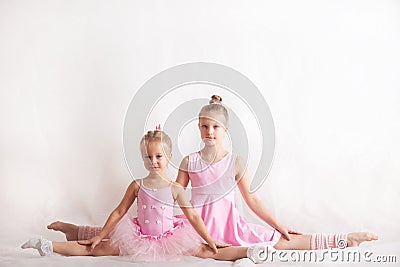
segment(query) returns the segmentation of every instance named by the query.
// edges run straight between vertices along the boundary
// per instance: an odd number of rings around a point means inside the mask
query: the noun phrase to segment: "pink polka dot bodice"
[[[167,187],[159,189],[154,189],[148,188],[143,185],[142,179],[140,183],[140,188],[138,194],[137,208],[138,218],[137,218],[142,234],[149,235],[160,235],[168,231],[174,227],[173,214],[173,210],[174,200],[171,191],[171,185]]]

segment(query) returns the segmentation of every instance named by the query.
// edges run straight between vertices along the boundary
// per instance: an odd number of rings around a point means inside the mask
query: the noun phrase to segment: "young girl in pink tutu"
[[[278,222],[254,193],[249,192],[250,181],[244,160],[239,156],[227,151],[223,146],[223,139],[228,129],[229,117],[227,110],[222,104],[222,98],[213,94],[209,104],[204,106],[199,113],[199,128],[202,139],[205,145],[203,149],[187,156],[182,160],[176,182],[186,188],[190,180],[192,188],[192,197],[191,202],[203,220],[211,236],[217,240],[237,246],[247,246],[253,244],[259,244],[270,245],[277,249],[292,249],[297,250],[324,249],[351,246],[356,246],[365,241],[378,240],[377,236],[371,233],[363,232],[344,234],[302,234]],[[90,238],[102,229],[98,227],[78,226],[61,222],[56,222],[49,225],[47,228],[64,232],[67,238],[71,240]],[[235,191],[231,189],[236,186],[239,188],[240,192],[246,203],[255,214],[271,227],[248,223],[240,216],[234,202]]]
[[[184,189],[166,176],[166,169],[171,156],[171,140],[162,130],[150,131],[142,139],[140,145],[145,168],[150,172],[145,178],[133,181],[128,187],[122,200],[115,210],[111,213],[102,230],[90,239],[76,242],[55,242],[42,238],[33,238],[23,244],[21,248],[36,248],[41,256],[53,254],[53,252],[64,255],[92,255],[97,256],[120,255],[133,260],[148,261],[165,261],[178,260],[185,255],[192,255],[204,258],[211,258],[223,260],[234,260],[247,257],[255,258],[258,249],[254,246],[248,249],[244,247],[234,247],[224,243],[216,241],[209,234],[200,216],[196,213],[186,196]],[[129,218],[126,213],[137,197],[138,218]],[[179,204],[186,217],[173,217],[173,209],[175,201]]]

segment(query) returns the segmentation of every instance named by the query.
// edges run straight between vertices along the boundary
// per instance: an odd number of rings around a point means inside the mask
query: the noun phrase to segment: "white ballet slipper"
[[[49,240],[41,237],[39,238],[35,237],[37,238],[32,238],[30,239],[22,245],[21,246],[22,249],[32,248],[37,249],[40,255],[43,256],[47,256],[53,254],[53,249],[52,242]]]

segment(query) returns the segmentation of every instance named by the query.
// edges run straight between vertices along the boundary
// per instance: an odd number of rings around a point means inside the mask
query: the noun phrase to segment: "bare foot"
[[[60,231],[65,234],[67,240],[70,241],[74,241],[78,239],[78,226],[73,224],[57,221],[56,221],[47,226],[47,228],[56,231]]]
[[[348,247],[352,247],[359,246],[362,242],[369,241],[378,240],[378,236],[372,233],[364,232],[356,232],[354,233],[349,233],[347,237],[347,245]]]

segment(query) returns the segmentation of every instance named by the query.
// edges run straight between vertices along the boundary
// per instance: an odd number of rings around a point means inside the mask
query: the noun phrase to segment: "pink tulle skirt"
[[[120,256],[137,261],[175,261],[179,260],[184,256],[195,255],[202,243],[203,243],[201,238],[190,224],[188,220],[184,217],[174,217],[174,227],[168,231],[161,235],[156,236],[143,234],[141,231],[136,218],[130,218],[129,216],[125,215],[118,223],[110,234],[110,238],[113,245],[119,248],[120,252]]]

